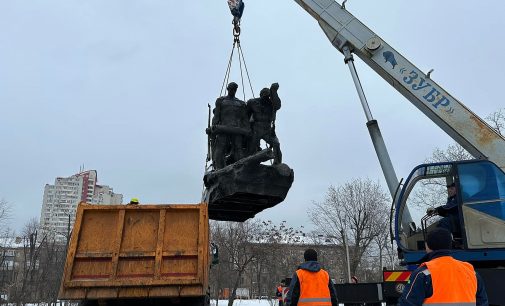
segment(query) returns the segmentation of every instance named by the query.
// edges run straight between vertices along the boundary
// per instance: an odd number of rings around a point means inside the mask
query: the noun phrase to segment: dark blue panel
[[[505,200],[505,174],[495,164],[485,161],[481,161],[477,162],[458,164],[458,170],[463,203],[472,202],[476,202],[498,200],[500,199]]]

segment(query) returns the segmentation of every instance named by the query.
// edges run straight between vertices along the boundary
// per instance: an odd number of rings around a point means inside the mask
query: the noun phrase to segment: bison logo
[[[392,65],[393,69],[394,69],[397,64],[396,60],[393,53],[391,51],[387,51],[383,53],[383,56],[385,60],[385,62],[389,62]]]

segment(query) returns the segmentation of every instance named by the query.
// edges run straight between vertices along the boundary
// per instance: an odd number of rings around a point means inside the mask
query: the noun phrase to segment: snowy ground
[[[233,306],[278,306],[278,304],[276,300],[235,300]],[[219,300],[219,302],[218,306],[227,306],[228,304],[228,300]],[[41,306],[46,304],[25,304],[25,306]],[[216,302],[217,301],[213,300],[211,302],[211,306],[216,306]]]
[[[278,302],[275,300],[235,300],[233,306],[278,306]],[[219,300],[219,302],[218,306],[227,306],[228,304],[228,300]],[[42,303],[40,304],[25,304],[25,306],[46,306],[46,304]],[[216,302],[215,300],[211,300],[211,306],[216,306]],[[13,303],[12,306],[14,306],[14,304]],[[10,303],[9,306],[11,306],[11,305]]]
[[[278,302],[275,300],[235,300],[233,306],[278,306]],[[228,304],[228,300],[219,300],[219,305],[217,306],[227,306]],[[211,302],[211,306],[216,306],[216,302],[217,301],[213,300]],[[344,306],[344,304],[339,304],[340,306]],[[385,303],[382,303],[383,306],[385,306]]]
[[[277,306],[278,304],[276,300],[235,300],[233,306]],[[228,304],[228,300],[219,300],[219,302],[218,306],[227,306]],[[211,300],[211,306],[216,306],[216,302],[215,300]]]

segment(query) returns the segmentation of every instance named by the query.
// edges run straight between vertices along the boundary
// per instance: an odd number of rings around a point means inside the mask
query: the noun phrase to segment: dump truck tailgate
[[[208,285],[209,252],[207,204],[189,205],[92,205],[81,203],[78,207],[75,224],[69,246],[64,273],[59,295],[59,299],[88,299],[204,296]]]

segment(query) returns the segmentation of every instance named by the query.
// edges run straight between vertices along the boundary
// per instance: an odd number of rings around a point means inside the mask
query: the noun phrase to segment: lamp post
[[[348,274],[348,283],[351,283],[351,281],[350,265],[349,252],[348,244],[347,240],[346,234],[343,229],[341,232],[346,254],[347,276]]]
[[[349,251],[346,234],[345,234],[344,230],[341,230],[341,234],[343,241],[344,246],[346,255],[347,276],[347,279],[348,283],[351,283],[350,263],[349,255]],[[327,236],[328,238],[337,239],[337,237],[335,236]],[[342,278],[341,278],[342,280],[344,279]]]

